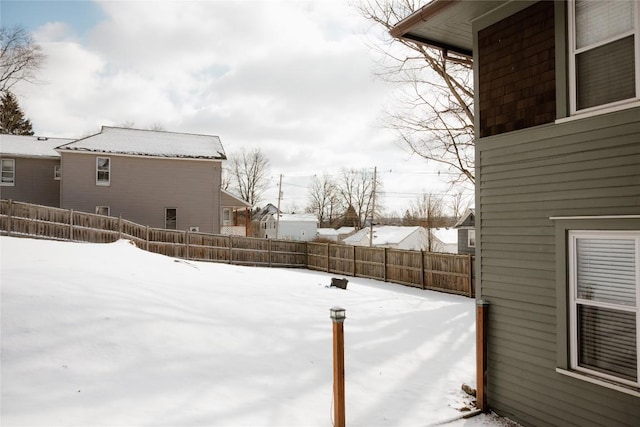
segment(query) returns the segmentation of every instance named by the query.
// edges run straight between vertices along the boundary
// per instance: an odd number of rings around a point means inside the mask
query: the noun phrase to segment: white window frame
[[[468,247],[471,248],[475,248],[476,246],[476,236],[475,229],[469,229],[468,232]]]
[[[177,230],[178,221],[177,220],[177,208],[165,208],[165,229],[173,230]],[[168,219],[168,210],[174,210],[175,212],[175,227],[173,228],[169,228],[167,227]]]
[[[569,340],[570,348],[570,366],[572,370],[584,373],[607,380],[634,387],[640,387],[640,231],[618,231],[570,230],[568,238],[569,300],[570,332]],[[578,365],[578,342],[577,319],[577,308],[578,304],[612,309],[621,311],[634,312],[636,316],[636,349],[637,365],[636,382],[597,371]],[[635,239],[636,291],[636,307],[625,306],[599,301],[581,299],[577,297],[577,279],[576,240],[579,238],[622,239]]]
[[[108,157],[98,156],[100,157],[96,157],[96,185],[103,186],[109,186],[110,184],[111,170],[111,159],[112,158]],[[108,166],[106,170],[106,171],[105,170],[100,168],[99,164],[101,159],[106,159],[108,162]],[[101,172],[106,172],[107,175],[107,179],[106,180],[102,179],[103,180],[99,179],[99,173]]]
[[[59,164],[55,165],[54,166],[54,180],[61,180],[61,165]]]
[[[101,215],[110,216],[110,206],[96,206],[95,209],[95,214]],[[104,213],[100,213],[101,209],[102,210],[105,209],[106,209],[106,214]]]
[[[576,49],[576,21],[575,12],[576,0],[568,0],[568,23],[569,79],[570,115],[576,115],[587,114],[597,112],[601,114],[626,108],[630,108],[640,106],[640,2],[634,0],[634,28],[626,33],[622,33],[589,46],[578,49]],[[577,90],[576,67],[576,55],[627,37],[634,34],[635,70],[635,83],[636,93],[635,97],[605,104],[577,110]]]
[[[15,172],[16,174],[15,165],[15,159],[0,159],[0,186],[15,186]],[[9,172],[5,170],[4,165],[8,161],[11,165],[11,175],[10,180],[5,181],[5,173]]]
[[[232,215],[232,209],[227,207],[223,208],[223,225],[231,225],[233,224]]]

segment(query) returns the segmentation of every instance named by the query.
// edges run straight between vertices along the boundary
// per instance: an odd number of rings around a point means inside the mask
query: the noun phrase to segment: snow
[[[24,136],[4,134],[0,136],[0,152],[4,155],[10,155],[20,157],[32,157],[55,158],[60,158],[60,155],[53,149],[58,146],[73,141],[72,139],[54,138],[47,138],[35,136]]]
[[[218,159],[226,159],[225,153],[219,137],[215,136],[147,130],[111,127],[103,126],[100,133],[84,138],[58,148],[63,151],[86,151],[108,153],[163,157]]]
[[[373,226],[373,244],[377,246],[388,245],[397,245],[415,232],[419,232],[423,228],[418,226]],[[344,244],[357,244],[365,238],[368,240],[370,229],[371,228],[367,227],[360,230],[355,234],[344,239]]]
[[[318,221],[317,217],[313,214],[285,214],[281,213],[279,220],[281,222],[306,222],[317,223]]]
[[[332,328],[328,308],[338,306],[346,307],[345,346],[346,416],[348,426],[426,426],[461,417],[460,409],[470,400],[460,389],[462,382],[474,386],[475,368],[474,300],[468,298],[420,290],[366,279],[350,278],[347,290],[327,287],[331,274],[301,270],[274,269],[183,261],[143,251],[125,240],[109,244],[57,242],[4,236],[0,237],[1,321],[1,424],[39,426],[221,426],[327,426],[332,424]],[[503,421],[492,415],[482,415],[446,424],[456,426],[503,425]]]

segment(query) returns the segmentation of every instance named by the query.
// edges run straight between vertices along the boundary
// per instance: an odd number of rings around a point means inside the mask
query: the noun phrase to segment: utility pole
[[[372,208],[371,212],[370,227],[370,232],[369,247],[372,247],[373,233],[373,224],[375,212],[375,202],[376,194],[377,172],[377,167],[374,167],[373,182]]]
[[[276,239],[280,238],[279,237],[279,228],[280,208],[281,200],[282,196],[282,192],[281,188],[282,184],[282,175],[281,173],[279,177],[278,196],[277,208],[276,219]]]

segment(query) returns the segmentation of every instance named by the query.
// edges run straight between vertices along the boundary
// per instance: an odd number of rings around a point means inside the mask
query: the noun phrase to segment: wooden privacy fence
[[[4,235],[26,236],[50,239],[99,243],[109,243],[121,239],[129,239],[139,247],[148,251],[173,257],[193,260],[219,262],[242,265],[280,267],[297,267],[356,277],[361,277],[401,284],[422,289],[435,290],[474,297],[475,293],[473,269],[474,260],[472,256],[384,248],[351,246],[338,244],[288,241],[152,228],[119,218],[6,200],[0,200],[0,233]]]

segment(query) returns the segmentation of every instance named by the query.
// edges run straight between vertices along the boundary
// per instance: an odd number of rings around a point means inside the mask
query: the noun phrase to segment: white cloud
[[[382,112],[388,101],[391,88],[373,76],[373,53],[362,30],[367,25],[344,1],[272,1],[99,1],[105,18],[83,37],[76,37],[74,29],[62,23],[52,23],[39,28],[35,35],[49,59],[41,74],[46,84],[20,87],[23,107],[38,134],[71,137],[98,131],[101,125],[115,125],[130,122],[142,128],[160,124],[168,130],[214,134],[220,136],[228,153],[247,147],[260,147],[269,156],[274,173],[297,174],[303,171],[311,175],[347,167],[415,168],[426,164],[409,157],[396,146],[391,132],[380,127]]]

